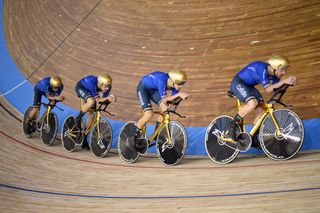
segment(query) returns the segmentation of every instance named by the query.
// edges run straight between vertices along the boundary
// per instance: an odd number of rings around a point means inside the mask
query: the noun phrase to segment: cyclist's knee
[[[93,98],[89,98],[87,99],[87,103],[91,108],[96,102],[94,98]]]
[[[251,108],[254,109],[258,106],[258,101],[255,99],[250,99],[252,100],[248,101],[247,105]]]
[[[160,111],[161,110],[163,112],[167,110],[167,106],[166,103],[162,102],[159,104]]]
[[[162,116],[158,116],[157,121],[158,122],[162,123],[161,122],[163,121],[163,117]]]
[[[153,115],[153,114],[152,110],[149,110],[145,111],[143,115],[139,120],[137,123],[137,127],[140,129],[144,127],[151,119]]]
[[[40,107],[33,107],[30,113],[36,114],[37,113],[40,111]]]
[[[255,109],[256,114],[259,115],[263,113],[263,109],[261,107],[257,106]]]
[[[152,110],[148,110],[144,112],[143,118],[148,121],[152,118],[153,114],[153,111]]]
[[[92,111],[88,111],[88,118],[90,119],[94,117],[94,113]]]

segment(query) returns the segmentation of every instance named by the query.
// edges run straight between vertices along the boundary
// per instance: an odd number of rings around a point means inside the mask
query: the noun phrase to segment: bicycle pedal
[[[37,126],[38,126],[36,121],[30,121],[30,128],[31,132],[36,132],[37,128]]]
[[[83,137],[81,133],[82,132],[80,132],[76,134],[75,140],[74,140],[76,144],[81,145],[79,144],[83,143],[83,141],[82,137]]]
[[[90,147],[87,141],[85,139],[82,144],[82,149],[90,150]]]
[[[237,149],[238,147],[239,151],[244,152],[248,151],[251,147],[252,141],[251,136],[247,133],[244,132],[239,134],[237,144]]]
[[[26,123],[24,129],[27,134],[31,134],[32,132],[32,131],[31,127],[29,123]]]
[[[137,139],[136,142],[135,146],[137,150],[140,154],[145,154],[147,152],[148,148],[148,141],[144,138],[139,138],[141,139]]]

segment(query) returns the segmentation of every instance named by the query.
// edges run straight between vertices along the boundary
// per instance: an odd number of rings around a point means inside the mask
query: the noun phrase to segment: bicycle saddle
[[[231,98],[235,97],[234,93],[230,90],[227,91],[227,96],[231,97]]]

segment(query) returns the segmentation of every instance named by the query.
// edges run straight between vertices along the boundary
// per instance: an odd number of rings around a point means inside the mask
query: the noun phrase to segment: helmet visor
[[[280,72],[287,72],[287,71],[289,67],[288,65],[286,66],[282,66],[279,68]]]
[[[177,85],[181,86],[185,84],[185,81],[184,81],[177,83]]]

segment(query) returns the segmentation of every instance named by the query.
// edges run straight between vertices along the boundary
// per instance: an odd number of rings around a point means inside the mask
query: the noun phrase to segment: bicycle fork
[[[49,123],[49,116],[52,108],[50,107],[52,106],[48,106],[46,110],[40,119],[37,123],[37,128],[39,127],[38,124],[39,124],[41,125],[44,120],[45,118],[46,120],[46,122],[45,129],[49,129],[50,128]]]
[[[275,124],[276,130],[276,136],[279,137],[282,135],[281,130],[277,121],[274,115],[274,109],[269,109],[269,113],[274,124]]]
[[[97,113],[96,111],[96,116],[95,120],[96,118],[97,133],[98,139],[97,137],[98,145],[99,145],[101,149],[105,149],[105,146],[103,142],[102,143],[102,139],[100,131],[100,120],[101,116],[99,110]]]
[[[47,110],[46,111],[46,129],[47,129],[51,128],[49,126],[49,117],[51,110],[51,106],[48,106]]]

